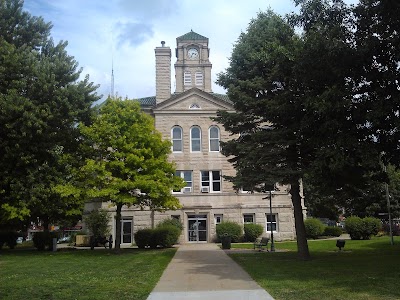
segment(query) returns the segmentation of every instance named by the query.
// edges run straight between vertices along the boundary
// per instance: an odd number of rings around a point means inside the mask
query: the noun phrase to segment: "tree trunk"
[[[120,203],[117,204],[116,214],[116,218],[115,220],[116,224],[116,228],[115,247],[115,252],[118,253],[120,252],[121,236],[121,214],[122,206],[124,206]]]
[[[297,239],[298,257],[303,260],[308,260],[311,258],[309,252],[305,229],[304,221],[303,210],[301,203],[300,189],[300,185],[298,180],[291,182],[291,188],[290,192],[294,209],[295,226]]]

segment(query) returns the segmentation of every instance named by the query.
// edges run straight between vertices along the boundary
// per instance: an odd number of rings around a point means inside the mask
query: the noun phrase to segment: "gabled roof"
[[[147,97],[136,99],[140,104],[143,107],[155,107],[156,105],[156,97],[154,96],[150,96],[152,97]],[[228,104],[233,105],[233,103],[229,100],[228,96],[224,94],[212,93],[206,93]],[[170,98],[164,101],[172,101],[176,98],[180,96],[186,92],[182,93],[178,93],[172,94]]]
[[[208,40],[208,38],[201,35],[195,32],[194,33],[192,29],[191,31],[179,37],[177,37],[177,41],[194,40]]]

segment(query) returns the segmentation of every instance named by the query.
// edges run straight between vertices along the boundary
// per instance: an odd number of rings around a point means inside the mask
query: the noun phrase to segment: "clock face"
[[[199,55],[199,54],[198,50],[194,48],[190,48],[187,53],[188,54],[188,58],[191,59],[198,59]]]

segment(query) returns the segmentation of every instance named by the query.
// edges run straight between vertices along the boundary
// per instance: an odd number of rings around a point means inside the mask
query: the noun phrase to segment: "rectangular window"
[[[254,223],[254,214],[243,214],[243,223],[245,224]]]
[[[189,86],[193,84],[192,83],[191,73],[187,71],[185,72],[184,73],[184,84],[185,86]]]
[[[195,82],[196,86],[202,86],[203,84],[203,73],[201,72],[196,72],[195,75]]]
[[[221,190],[221,172],[219,171],[201,171],[201,191],[204,192],[220,192]]]
[[[277,230],[277,214],[271,214],[273,215],[267,214],[266,215],[266,231],[269,232],[271,231],[271,225],[272,227],[272,231],[276,232]]]
[[[186,185],[183,189],[179,190],[175,190],[172,192],[179,193],[191,193],[192,191],[192,171],[182,171],[180,170],[175,172],[175,176],[177,176],[183,178],[186,183]]]
[[[215,223],[216,225],[220,224],[223,220],[223,215],[221,214],[215,214],[214,217]]]

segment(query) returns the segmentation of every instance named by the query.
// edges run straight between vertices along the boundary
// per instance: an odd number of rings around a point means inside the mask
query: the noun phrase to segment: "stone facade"
[[[222,177],[235,175],[235,170],[212,140],[217,132],[217,141],[224,141],[232,138],[221,125],[211,119],[220,110],[233,111],[233,107],[226,95],[214,94],[211,90],[211,65],[209,57],[208,39],[192,31],[177,38],[175,71],[176,77],[176,92],[171,95],[167,81],[171,79],[170,68],[170,48],[164,46],[155,48],[156,62],[156,97],[139,99],[145,111],[154,117],[156,128],[165,139],[176,141],[171,150],[170,160],[176,163],[177,176],[187,176],[187,187],[173,194],[181,201],[182,209],[177,211],[153,212],[135,207],[124,207],[122,212],[125,243],[133,242],[133,233],[140,229],[154,226],[163,219],[169,217],[179,218],[184,226],[180,242],[213,242],[216,238],[216,225],[222,220],[228,220],[243,224],[248,221],[264,226],[264,236],[271,235],[267,228],[267,219],[271,223],[269,199],[269,195],[258,193],[251,193],[234,190],[232,184]],[[286,186],[280,186],[272,195],[272,217],[275,240],[295,239],[295,225],[290,195]],[[110,203],[96,203],[90,209],[101,207],[116,212]],[[198,76],[196,81],[192,76],[189,80],[189,74]],[[115,235],[115,221],[111,225]],[[178,139],[173,135],[176,127]],[[199,133],[194,137],[193,128]]]

